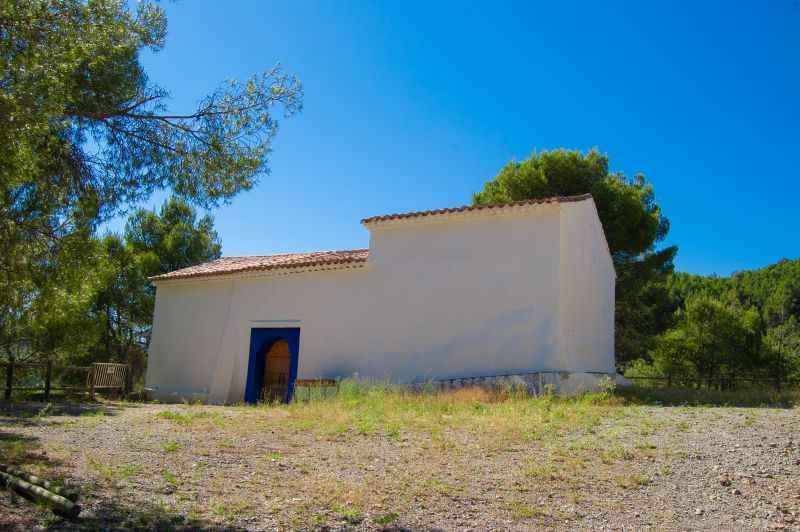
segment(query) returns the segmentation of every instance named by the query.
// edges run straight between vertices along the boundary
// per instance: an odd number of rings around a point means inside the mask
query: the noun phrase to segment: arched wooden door
[[[275,401],[281,402],[285,401],[288,393],[290,362],[290,349],[288,343],[284,340],[277,340],[265,355],[263,400],[272,402]]]

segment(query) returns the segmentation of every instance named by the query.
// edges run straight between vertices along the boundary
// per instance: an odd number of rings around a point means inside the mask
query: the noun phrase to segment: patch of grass
[[[204,460],[200,460],[189,478],[193,481],[197,481],[205,477],[207,471],[208,465],[207,461]]]
[[[642,420],[638,428],[638,434],[642,436],[647,436],[651,435],[655,432],[657,428],[656,424],[649,420],[645,419],[646,420]]]
[[[15,463],[19,461],[35,448],[31,441],[11,435],[4,434],[0,434],[0,454],[5,462]]]
[[[543,462],[530,462],[523,468],[523,472],[526,476],[536,478],[548,478],[552,480],[560,480],[564,478],[563,471],[555,464],[551,461],[545,461]]]
[[[223,439],[218,442],[219,447],[224,448],[230,448],[234,447],[234,442],[231,440],[227,439]]]
[[[128,478],[141,468],[137,465],[121,466],[115,466],[111,464],[106,464],[89,458],[89,465],[91,469],[102,476],[107,482],[116,482]]]
[[[38,411],[34,418],[38,421],[43,421],[52,411],[53,407],[53,403],[48,403]]]
[[[435,427],[431,429],[430,441],[433,445],[438,448],[443,450],[456,448],[456,444],[452,441],[446,437],[441,428]]]
[[[173,530],[175,527],[183,522],[183,517],[177,516],[169,518],[170,507],[162,503],[155,505],[155,506],[140,510],[132,514],[125,523],[126,528],[158,530]]]
[[[572,489],[566,493],[566,497],[570,500],[575,503],[579,503],[585,501],[586,497],[584,493],[576,489]]]
[[[618,444],[609,449],[600,452],[599,456],[602,463],[607,464],[614,462],[616,460],[630,460],[634,458],[634,454],[628,449]]]
[[[636,448],[643,457],[648,459],[655,456],[655,450],[657,447],[651,443],[646,441],[640,441],[635,444]]]
[[[339,503],[334,503],[331,507],[332,510],[341,516],[350,524],[354,525],[359,524],[363,521],[363,517],[361,513],[356,509]]]
[[[372,523],[379,526],[385,526],[395,522],[399,519],[399,515],[396,513],[388,513],[382,516],[372,519]]]
[[[187,515],[187,519],[191,521],[195,521],[199,520],[202,516],[202,510],[200,506],[196,503],[192,503],[189,508]]]
[[[636,474],[631,475],[626,475],[618,477],[614,479],[615,484],[625,489],[629,489],[634,487],[643,486],[649,484],[649,480],[647,476]]]
[[[81,426],[89,428],[93,428],[101,425],[105,421],[106,415],[105,411],[101,410],[93,410],[82,413],[80,417],[81,418],[80,423]]]
[[[508,510],[512,519],[518,521],[526,520],[536,517],[541,517],[549,515],[549,509],[546,505],[533,506],[520,501],[513,501],[505,506],[506,510]]]
[[[233,521],[251,516],[253,512],[254,506],[251,502],[240,501],[235,503],[230,503],[214,502],[209,506],[209,510],[213,515],[226,521]]]
[[[403,442],[403,437],[399,426],[395,425],[387,427],[387,436],[398,442]]]
[[[169,452],[175,452],[181,449],[180,445],[176,442],[171,442],[164,445],[163,446],[164,451]]]
[[[176,485],[178,484],[178,480],[177,479],[172,473],[168,472],[164,472],[163,474],[163,478],[165,482],[172,485]]]
[[[179,425],[188,426],[203,420],[217,420],[219,417],[219,413],[206,410],[201,410],[189,409],[186,411],[179,411],[163,410],[155,414],[157,418],[170,420]]]
[[[227,505],[223,503],[213,503],[209,508],[210,511],[217,516],[223,518],[221,519],[232,521],[236,519],[236,515],[231,508]]]

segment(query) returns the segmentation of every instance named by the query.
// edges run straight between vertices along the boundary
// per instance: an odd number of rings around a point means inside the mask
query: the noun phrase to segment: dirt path
[[[766,530],[800,530],[800,413],[799,409],[761,408],[609,407],[608,414],[584,425],[513,441],[488,433],[449,430],[425,431],[411,429],[322,431],[293,417],[285,408],[264,408],[145,405],[56,407],[42,412],[42,405],[0,406],[0,448],[4,460],[23,465],[30,471],[83,486],[83,513],[77,521],[67,521],[6,490],[0,490],[0,527],[8,529],[106,527],[146,527],[268,530],[272,529],[511,530],[549,529]]]

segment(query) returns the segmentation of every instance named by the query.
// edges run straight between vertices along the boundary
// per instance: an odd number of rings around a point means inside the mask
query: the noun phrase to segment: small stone
[[[731,482],[728,476],[726,475],[720,475],[716,478],[722,486],[730,486]]]
[[[740,495],[741,493],[742,492],[738,489],[735,488],[730,491],[730,493],[733,495]]]
[[[696,508],[698,509],[695,509],[694,513],[699,516],[704,514],[704,510],[700,508]]]

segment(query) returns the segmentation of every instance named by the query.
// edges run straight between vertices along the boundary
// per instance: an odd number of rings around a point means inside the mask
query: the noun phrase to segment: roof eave
[[[148,277],[148,281],[156,287],[160,285],[215,281],[223,281],[237,279],[279,276],[312,272],[364,268],[369,264],[367,259],[363,259],[332,263],[324,263],[275,268],[253,269],[228,272],[208,273],[169,277],[161,276]]]

